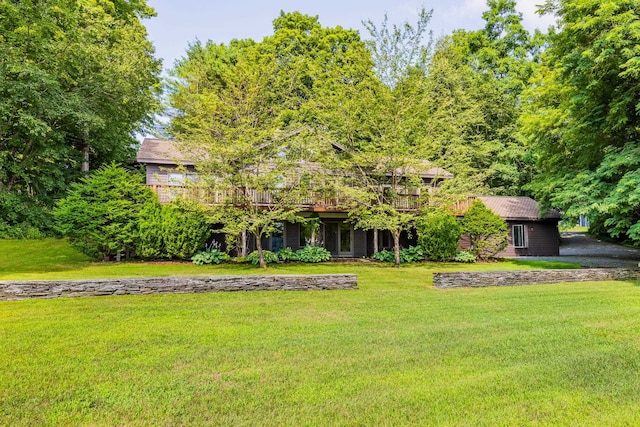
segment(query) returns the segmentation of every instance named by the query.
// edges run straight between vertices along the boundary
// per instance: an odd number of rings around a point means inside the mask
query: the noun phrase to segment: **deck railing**
[[[248,200],[257,205],[267,207],[272,205],[274,200],[273,192],[265,191],[247,190],[240,192],[223,192],[210,190],[193,186],[151,184],[147,185],[158,195],[159,202],[164,204],[176,199],[183,198],[194,200],[209,205],[218,205],[236,201],[239,205]],[[321,192],[312,191],[292,201],[291,204],[299,208],[312,211],[341,211],[345,209],[346,200],[338,196],[330,196]],[[401,195],[394,198],[393,205],[397,209],[405,211],[418,210],[421,206],[419,195]]]

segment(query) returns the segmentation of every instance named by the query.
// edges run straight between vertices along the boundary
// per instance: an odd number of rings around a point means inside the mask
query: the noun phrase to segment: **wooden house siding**
[[[353,244],[354,250],[354,257],[356,258],[367,257],[367,235],[366,231],[361,230],[357,229],[354,229],[353,236],[354,240]]]
[[[498,255],[500,256],[510,257],[517,256],[558,256],[560,239],[556,221],[507,221],[509,238],[509,244],[505,250]],[[515,248],[513,244],[513,225],[521,225],[525,226],[527,243],[526,248]]]
[[[539,256],[558,256],[560,239],[556,220],[541,221],[517,221],[507,220],[508,230],[508,246],[496,255],[498,257]],[[523,225],[526,230],[527,247],[523,248],[514,248],[513,231],[513,225]],[[460,248],[465,249],[469,248],[469,239],[464,235],[459,242]]]
[[[285,222],[285,240],[284,247],[290,247],[293,251],[297,251],[300,247],[300,223],[295,223]]]

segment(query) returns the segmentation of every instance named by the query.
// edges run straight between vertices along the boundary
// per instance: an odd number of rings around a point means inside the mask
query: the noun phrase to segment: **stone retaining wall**
[[[325,275],[258,275],[234,276],[178,277],[134,278],[61,281],[0,281],[0,300],[15,300],[35,298],[45,298],[112,295],[137,295],[161,293],[193,293],[223,291],[289,290],[324,290],[357,289],[357,276],[353,274],[327,274]]]
[[[640,270],[613,268],[593,268],[591,269],[536,270],[477,272],[439,273],[434,274],[434,286],[438,288],[505,286],[558,283],[569,282],[602,281],[619,281],[640,280]]]

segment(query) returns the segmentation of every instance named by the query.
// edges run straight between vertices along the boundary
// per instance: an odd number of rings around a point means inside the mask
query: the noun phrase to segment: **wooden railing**
[[[271,206],[275,196],[269,191],[248,190],[241,192],[223,192],[210,190],[193,186],[162,185],[153,184],[147,186],[153,190],[158,196],[160,203],[166,203],[179,198],[184,198],[198,201],[204,204],[211,205],[230,203],[242,204],[249,200],[253,204],[266,207]],[[346,201],[338,196],[330,196],[320,192],[311,192],[293,201],[290,203],[299,208],[312,211],[343,211]],[[418,210],[421,206],[419,195],[403,195],[394,197],[393,206],[402,211]]]

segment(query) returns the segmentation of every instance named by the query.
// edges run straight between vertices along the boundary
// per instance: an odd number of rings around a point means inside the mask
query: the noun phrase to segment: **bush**
[[[434,261],[443,261],[448,260],[454,257],[456,253],[462,232],[462,228],[458,220],[449,212],[443,210],[431,213],[423,217],[418,220],[416,226],[418,237],[418,241],[424,252],[425,258]]]
[[[383,262],[387,262],[394,263],[395,261],[395,256],[393,251],[387,250],[381,250],[381,251],[374,253],[371,257],[372,259]]]
[[[199,249],[204,248],[206,242],[210,234],[210,225],[207,220],[206,213],[202,207],[194,202],[182,200],[176,200],[162,207],[162,233],[164,246],[167,258],[190,259]]]
[[[156,197],[143,206],[139,213],[139,235],[140,241],[136,253],[140,257],[148,259],[154,259],[167,257],[163,236],[164,235],[162,223],[162,207]]]
[[[458,251],[453,258],[454,262],[467,263],[475,263],[476,261],[476,255],[468,251]]]
[[[291,248],[287,247],[280,250],[276,253],[281,261],[298,260],[298,256]]]
[[[479,200],[475,200],[466,213],[461,223],[462,229],[462,233],[468,237],[470,246],[469,251],[476,255],[478,259],[484,259],[492,257],[502,250],[507,246],[508,242],[507,223],[496,214],[489,209]]]
[[[47,237],[51,237],[55,235],[53,214],[50,208],[26,195],[0,191],[0,239],[38,239]]]
[[[410,246],[406,248],[401,249],[400,254],[400,263],[411,263],[425,260],[425,255],[423,250],[421,246],[417,245],[418,246]]]
[[[331,259],[331,255],[329,251],[322,247],[309,245],[307,245],[295,252],[299,261],[306,263],[316,263],[328,261]]]
[[[424,252],[420,246],[421,245],[416,246],[409,246],[408,248],[404,248],[400,250],[400,263],[410,263],[425,260]],[[384,262],[395,263],[395,255],[393,251],[389,250],[382,250],[373,254],[371,258],[379,261]]]
[[[156,197],[151,190],[140,184],[142,178],[112,164],[98,170],[91,175],[72,185],[68,195],[57,203],[54,213],[57,229],[64,235],[68,237],[71,244],[82,252],[93,257],[106,257],[135,251],[139,238],[138,216],[141,208]]]
[[[197,265],[212,264],[219,264],[230,259],[226,253],[216,249],[204,251],[198,251],[191,259],[193,263]]]
[[[263,257],[266,264],[278,263],[279,259],[277,255],[273,252],[268,250],[262,250]],[[258,265],[260,262],[259,258],[259,254],[257,250],[255,250],[246,257],[246,261],[254,265]]]

